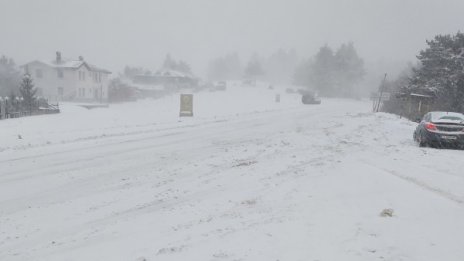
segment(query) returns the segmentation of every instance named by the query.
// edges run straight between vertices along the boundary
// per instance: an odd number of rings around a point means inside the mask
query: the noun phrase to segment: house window
[[[57,77],[59,78],[63,78],[64,76],[64,75],[63,71],[59,69],[57,72]]]
[[[64,95],[64,91],[63,87],[58,87],[57,90],[57,92],[59,96],[63,96]]]
[[[82,96],[85,97],[85,88],[82,88]]]
[[[35,73],[37,78],[43,78],[43,71],[40,69],[36,69]]]
[[[77,72],[79,73],[79,80],[84,81],[85,81],[86,77],[86,73],[82,71]]]

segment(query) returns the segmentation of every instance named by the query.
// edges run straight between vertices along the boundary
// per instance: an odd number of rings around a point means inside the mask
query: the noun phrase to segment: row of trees
[[[9,105],[10,109],[27,111],[32,112],[38,108],[37,90],[34,86],[32,79],[29,75],[22,75],[20,71],[15,64],[14,59],[3,55],[0,59],[0,96],[2,101],[8,105]]]
[[[350,97],[358,96],[359,93],[356,87],[360,84],[365,73],[363,60],[358,55],[353,43],[342,44],[335,52],[327,45],[323,46],[315,56],[300,63],[295,50],[287,50],[280,49],[267,58],[262,57],[256,54],[251,57],[246,65],[242,66],[239,57],[236,53],[217,58],[210,63],[209,72],[209,78],[213,80],[225,80],[245,78],[258,79],[262,79],[279,83],[292,83],[318,91],[322,95],[327,96]]]
[[[0,96],[4,97],[7,96],[17,96],[19,93],[19,83],[21,79],[21,74],[12,58],[7,57],[3,55],[0,59]]]
[[[427,41],[427,48],[419,52],[417,65],[408,67],[402,75],[392,82],[388,82],[386,88],[392,92],[404,97],[414,93],[431,96],[433,100],[431,110],[438,110],[464,112],[464,34],[460,32],[454,35],[437,35],[434,39]],[[405,112],[398,110],[406,106],[401,106],[404,101],[395,96],[391,101],[385,103],[384,108],[385,111],[404,115]]]
[[[292,76],[298,62],[298,57],[295,50],[289,50],[279,49],[268,57],[264,57],[254,53],[247,62],[243,63],[237,53],[233,53],[220,57],[214,59],[210,62],[208,70],[208,76],[210,80],[234,80],[243,78],[254,79],[264,79],[272,82],[281,83],[290,83],[292,80]]]
[[[303,63],[296,69],[294,77],[294,83],[298,85],[305,86],[317,91],[324,96],[351,97],[355,97],[360,94],[356,88],[363,79],[365,73],[363,60],[358,55],[353,43],[342,44],[336,51],[327,45],[321,47],[318,53],[312,58]]]

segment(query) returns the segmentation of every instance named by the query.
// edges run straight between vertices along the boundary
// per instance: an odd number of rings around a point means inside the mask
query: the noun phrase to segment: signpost
[[[388,93],[384,92],[385,85],[387,76],[387,74],[385,74],[384,78],[381,84],[379,93],[371,96],[371,99],[373,99],[373,111],[375,112],[379,112],[382,102],[386,101],[390,99],[390,93]]]
[[[180,117],[192,117],[193,115],[193,94],[181,94],[180,97]]]

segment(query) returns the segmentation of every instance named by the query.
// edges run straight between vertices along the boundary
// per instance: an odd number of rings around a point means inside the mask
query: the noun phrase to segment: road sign
[[[193,115],[193,94],[181,94],[180,97],[180,117],[192,117]]]

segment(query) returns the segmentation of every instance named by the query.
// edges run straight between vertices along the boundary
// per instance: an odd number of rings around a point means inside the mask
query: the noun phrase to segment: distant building
[[[172,70],[162,69],[153,74],[140,74],[132,76],[130,85],[135,87],[137,90],[139,98],[149,97],[157,98],[176,91],[182,89],[192,89],[197,87],[200,80],[191,74]]]
[[[192,88],[197,86],[198,82],[197,78],[190,74],[177,71],[173,70],[160,70],[153,74],[145,75],[136,75],[132,77],[133,82],[137,84],[154,85],[161,85],[167,88]]]
[[[108,88],[110,71],[102,69],[88,63],[81,57],[76,60],[63,60],[60,52],[56,52],[56,60],[50,62],[38,61],[32,61],[22,66],[23,70],[33,78],[35,86],[38,90],[37,96],[41,96],[53,101],[71,101],[94,102],[107,102],[108,98]]]

